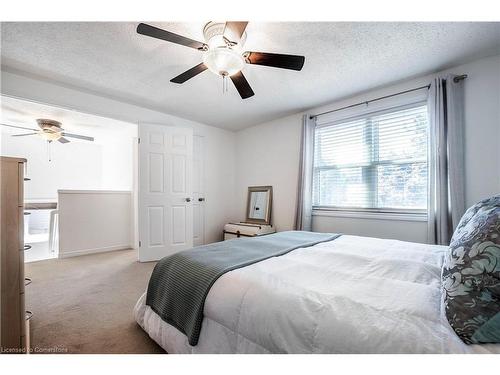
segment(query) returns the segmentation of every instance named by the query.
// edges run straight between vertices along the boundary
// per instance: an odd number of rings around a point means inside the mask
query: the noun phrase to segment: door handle
[[[191,202],[191,198],[188,197],[186,198],[185,199],[186,202]]]
[[[198,201],[201,202],[205,201],[205,198],[198,198]]]

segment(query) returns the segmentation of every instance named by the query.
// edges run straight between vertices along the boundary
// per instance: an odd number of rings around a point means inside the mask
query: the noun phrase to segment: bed
[[[146,294],[141,296],[134,309],[135,321],[168,353],[500,353],[500,344],[465,345],[451,328],[443,312],[441,277],[443,257],[447,247],[348,235],[343,235],[336,239],[304,248],[299,248],[279,257],[274,257],[225,273],[212,286],[205,301],[202,326],[197,345],[189,345],[188,338],[176,328],[162,320],[146,303]]]

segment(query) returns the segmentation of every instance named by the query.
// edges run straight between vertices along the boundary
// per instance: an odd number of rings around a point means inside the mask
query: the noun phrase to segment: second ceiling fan
[[[248,22],[210,22],[204,26],[203,32],[206,43],[201,42],[140,22],[137,28],[137,33],[199,50],[204,53],[202,62],[174,78],[170,82],[181,84],[208,69],[214,73],[223,77],[224,83],[228,76],[235,86],[242,99],[249,98],[255,94],[241,71],[247,64],[252,64],[299,71],[303,68],[305,56],[247,51],[243,51],[242,48],[246,39],[246,34],[245,30]]]

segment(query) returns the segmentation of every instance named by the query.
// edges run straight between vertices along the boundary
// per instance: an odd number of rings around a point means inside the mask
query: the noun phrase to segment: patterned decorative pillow
[[[451,326],[462,340],[467,344],[480,343],[500,343],[500,195],[495,196],[481,201],[468,209],[463,216],[452,237],[449,249],[444,260],[442,276],[444,292],[444,299],[446,316]]]

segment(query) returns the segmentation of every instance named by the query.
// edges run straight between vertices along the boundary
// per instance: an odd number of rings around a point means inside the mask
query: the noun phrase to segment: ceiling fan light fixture
[[[55,141],[62,137],[62,134],[59,132],[46,131],[42,131],[39,133],[41,136],[41,137],[50,142],[53,141]]]
[[[203,34],[206,44],[141,22],[137,27],[137,33],[176,44],[181,45],[195,49],[203,53],[203,62],[172,78],[170,82],[178,84],[182,84],[203,72],[208,70],[223,78],[223,92],[227,91],[228,76],[232,82],[243,100],[251,97],[255,94],[241,70],[248,64],[267,66],[276,68],[300,71],[305,63],[305,56],[251,51],[244,52],[242,48],[246,40],[247,21],[228,21],[226,22],[208,22],[203,29]]]
[[[218,35],[214,35],[207,41],[208,47],[208,48],[212,50],[220,47],[224,47],[227,45],[222,34],[216,34]]]
[[[241,48],[245,43],[247,35],[245,31],[238,38],[231,34],[225,35],[226,29],[226,22],[216,21],[212,21],[207,23],[204,27],[203,32],[204,38],[207,44],[210,49],[214,49],[218,47],[226,46],[229,41],[233,46]]]
[[[203,60],[204,64],[208,67],[209,70],[218,75],[225,76],[231,76],[239,72],[243,69],[245,65],[245,61],[242,55],[236,51],[231,48],[225,47],[221,47],[212,49],[204,53]]]

